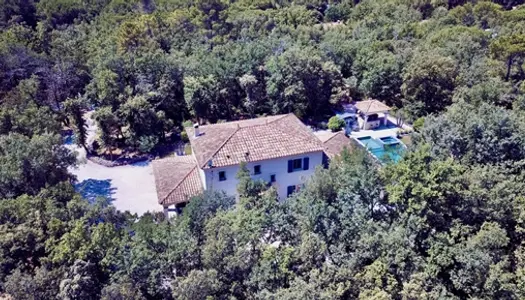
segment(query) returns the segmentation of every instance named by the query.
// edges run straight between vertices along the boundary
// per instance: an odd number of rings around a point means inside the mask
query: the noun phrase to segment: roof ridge
[[[276,119],[269,121],[264,122],[266,123],[259,124],[249,125],[251,126],[239,127],[238,125],[238,129],[250,128],[254,127],[265,126],[271,124],[280,120],[289,115],[287,114],[281,114],[283,115],[279,115],[278,114],[279,118],[274,118]],[[256,120],[260,118],[253,118],[251,119],[247,119],[250,120]],[[275,117],[273,116],[268,116],[271,117]],[[268,117],[264,117],[262,118],[266,118]]]
[[[342,132],[340,131],[333,134],[333,135],[323,142],[323,141],[320,142],[325,143],[329,141],[339,134],[339,132]]]
[[[309,136],[318,142],[321,147],[323,143],[319,140],[319,139],[308,126],[303,123],[298,117],[291,113],[290,113],[295,119],[295,120],[300,122],[302,126],[305,130]]]
[[[265,125],[268,124],[270,124],[280,120],[286,117],[291,114],[293,113],[287,113],[289,114],[284,114],[278,115],[276,116],[280,116],[280,117],[270,121],[270,122],[265,123]]]
[[[244,127],[240,127],[239,123],[235,124],[237,125],[233,133],[227,138],[221,144],[213,153],[204,163],[201,167],[205,167],[207,162],[215,156],[231,139],[234,135],[242,129],[268,125],[280,120],[286,117],[292,113],[288,114],[283,114],[278,117],[280,118],[277,118],[268,122],[268,121],[264,123],[260,124],[256,124]],[[253,119],[244,120],[242,121],[256,120],[261,118],[251,118]],[[236,122],[240,121],[232,121],[234,122],[230,122],[230,125],[232,125]],[[217,125],[215,124],[210,124],[213,125]],[[225,124],[229,123],[228,122],[227,123],[223,123]],[[273,116],[268,116],[271,117]]]
[[[163,204],[164,201],[180,186],[189,176],[197,167],[197,164],[195,164],[195,166],[185,175],[171,191],[167,193],[165,197],[160,201],[160,204]],[[201,184],[202,186],[202,183]]]
[[[298,121],[301,123],[301,127],[304,128],[307,133],[308,136],[314,139],[317,144],[318,142],[318,146],[322,147],[323,145],[323,144],[319,138],[309,130],[306,127],[293,113],[290,113],[285,115],[286,117],[293,116],[294,121]],[[288,135],[288,132],[286,131],[281,130],[279,127],[274,126],[275,129],[284,134]],[[281,118],[277,120],[282,120],[282,118]]]
[[[243,128],[254,127],[269,124],[278,121],[292,113],[288,113],[290,114],[271,115],[262,117],[257,117],[248,119],[240,120],[234,120],[226,122],[221,123],[207,124],[200,125],[200,127],[217,126],[235,126],[240,127],[239,123],[243,122],[247,122],[255,120],[259,120],[267,118],[279,117],[269,121],[264,122],[266,123],[261,124],[257,124],[241,127]],[[190,127],[185,127],[188,128],[192,128]]]

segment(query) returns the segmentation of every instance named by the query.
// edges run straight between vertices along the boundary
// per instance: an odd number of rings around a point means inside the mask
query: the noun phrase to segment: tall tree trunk
[[[510,77],[511,70],[513,61],[513,56],[510,56],[507,63],[507,70],[505,80],[508,81],[509,81]]]
[[[519,57],[518,61],[517,59],[517,64],[519,72],[520,80],[523,80],[525,77],[525,72],[523,68],[524,63],[524,59],[523,57]]]

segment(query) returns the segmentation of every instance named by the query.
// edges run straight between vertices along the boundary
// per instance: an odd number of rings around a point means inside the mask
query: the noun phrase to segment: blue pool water
[[[368,137],[364,137],[358,138],[359,141],[364,144],[367,149],[370,150],[378,149],[383,148],[383,145],[378,141],[369,136]]]
[[[382,137],[384,138],[380,138],[381,142],[385,143],[383,144],[391,145],[400,143],[400,142],[397,138],[391,137]]]
[[[75,139],[74,134],[71,134],[64,136],[64,144],[68,145],[72,145],[75,144]]]
[[[379,140],[373,138],[371,136],[358,138],[358,141],[362,144],[377,158],[383,163],[391,162],[398,162],[401,158],[405,148],[401,141],[393,137],[386,137]]]

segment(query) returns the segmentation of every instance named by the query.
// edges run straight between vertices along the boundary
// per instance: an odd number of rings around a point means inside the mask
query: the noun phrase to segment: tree
[[[330,118],[328,122],[328,128],[333,132],[339,131],[340,130],[345,127],[345,121],[336,116],[334,116]]]
[[[217,272],[214,270],[206,270],[202,271],[196,270],[192,270],[187,277],[175,280],[174,285],[174,294],[173,296],[177,299],[188,299],[186,300],[195,299],[204,299],[209,297],[213,297],[218,291],[220,287],[220,283],[217,279]]]
[[[145,299],[145,298],[137,287],[128,282],[123,283],[115,283],[105,286],[101,293],[101,299],[106,300],[141,300]]]
[[[60,279],[61,273],[59,269],[49,270],[44,267],[40,267],[35,270],[34,276],[28,273],[21,272],[20,269],[15,270],[10,276],[8,276],[5,282],[4,289],[9,295],[16,299],[47,299],[55,297],[58,293],[58,282]]]
[[[401,69],[400,58],[389,52],[385,51],[376,52],[370,49],[369,50],[372,56],[365,61],[366,66],[362,74],[363,77],[359,87],[363,90],[364,94],[372,98],[384,101],[388,105],[400,107],[401,105],[401,86],[403,82]]]
[[[266,100],[265,85],[264,78],[258,78],[254,75],[250,74],[246,74],[239,78],[239,84],[244,90],[246,94],[246,99],[244,103],[245,109],[249,112],[250,116],[254,116],[257,111],[261,111],[265,108],[267,99]]]
[[[268,74],[267,83],[267,92],[271,100],[274,113],[288,113],[293,112],[301,117],[306,116],[311,116],[315,119],[324,115],[332,104],[337,104],[341,99],[343,92],[342,77],[338,68],[332,62],[324,62],[315,49],[307,48],[303,49],[295,48],[291,48],[276,56],[271,57],[266,64]]]
[[[2,7],[2,10],[0,10],[0,26],[6,27],[10,20],[14,18],[22,18],[22,21],[31,26],[36,25],[36,13],[35,5],[34,1],[21,1],[5,0],[0,1],[0,7]]]
[[[73,176],[68,173],[68,168],[76,165],[76,156],[62,145],[62,140],[59,135],[49,134],[44,134],[30,138],[16,133],[11,134],[0,137],[0,198],[12,198],[26,193],[34,195],[38,193],[42,188],[58,184],[59,182],[72,180]]]
[[[93,263],[77,260],[67,273],[65,278],[60,283],[60,291],[58,295],[61,299],[93,299],[98,297],[100,285],[98,284],[96,274],[94,274],[94,267]]]
[[[75,141],[78,146],[82,147],[89,153],[87,146],[87,126],[86,121],[84,118],[84,113],[87,107],[84,99],[80,98],[66,100],[64,104],[65,110],[69,117],[73,121],[75,137]]]
[[[521,34],[514,34],[510,35],[502,36],[494,40],[491,45],[491,51],[493,55],[500,58],[504,58],[506,60],[507,68],[505,79],[506,81],[510,81],[511,71],[515,61],[519,61],[519,59],[522,59],[525,54],[525,35]],[[525,74],[520,64],[518,64],[518,68],[520,72],[519,78],[525,78]]]
[[[186,102],[192,113],[198,118],[217,120],[216,103],[216,99],[218,92],[216,89],[216,79],[210,75],[206,77],[185,77],[184,82],[184,93]]]
[[[115,114],[112,111],[111,107],[106,106],[98,109],[93,113],[92,117],[97,123],[98,127],[100,130],[100,134],[99,138],[106,150],[109,150],[111,156],[113,153],[113,149],[116,145],[117,140],[116,135],[121,131],[119,121]]]
[[[167,299],[212,298],[223,299],[467,299],[525,299],[525,124],[521,112],[525,100],[523,35],[525,31],[525,10],[519,6],[524,0],[469,1],[463,0],[272,1],[266,0],[155,0],[129,1],[89,0],[0,0],[0,227],[0,292],[17,299]],[[397,118],[412,121],[417,129],[401,161],[380,166],[371,154],[358,146],[331,160],[329,168],[319,170],[287,200],[279,201],[275,187],[252,177],[245,164],[241,164],[237,198],[209,190],[191,199],[179,216],[168,220],[162,213],[147,213],[141,216],[120,212],[106,199],[88,202],[75,192],[74,177],[67,172],[75,166],[75,155],[67,151],[59,134],[64,125],[74,129],[81,145],[86,145],[84,111],[92,107],[99,130],[96,137],[111,156],[116,149],[148,152],[177,136],[185,120],[209,123],[291,112],[312,123],[327,120],[341,104],[373,96],[396,108]]]
[[[520,117],[504,109],[487,104],[483,104],[478,107],[473,105],[460,102],[451,106],[443,115],[426,118],[424,127],[420,130],[421,135],[415,139],[415,143],[428,143],[431,147],[433,153],[441,157],[452,157],[470,164],[491,164],[516,162],[522,160],[525,154],[522,150],[522,135],[523,125]],[[465,118],[466,114],[470,118]]]
[[[445,107],[451,104],[452,97],[452,93],[455,87],[456,68],[454,63],[450,58],[428,53],[417,53],[414,57],[404,71],[403,79],[402,92],[405,98],[405,105],[413,117],[418,117],[442,111]]]
[[[128,131],[130,143],[135,147],[138,141],[142,142],[146,139],[151,139],[151,145],[145,152],[149,151],[158,143],[159,139],[164,138],[164,126],[159,126],[160,121],[157,114],[155,113],[154,108],[144,96],[136,96],[123,103],[117,113],[120,120],[129,125]]]

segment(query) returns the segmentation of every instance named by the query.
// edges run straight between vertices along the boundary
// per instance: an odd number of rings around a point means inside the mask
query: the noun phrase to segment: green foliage
[[[314,118],[319,118],[324,113],[326,113],[331,104],[337,104],[342,99],[343,89],[342,77],[338,68],[333,63],[327,62],[323,62],[322,58],[311,48],[300,49],[293,48],[285,51],[280,55],[271,57],[267,64],[268,80],[267,90],[271,100],[274,113],[288,113],[292,112],[301,117],[310,116]]]
[[[12,198],[24,194],[37,194],[41,188],[54,185],[63,181],[71,180],[72,176],[68,172],[67,168],[76,164],[76,156],[62,145],[62,140],[59,135],[47,134],[29,137],[14,133],[0,137],[0,197],[5,198]]]
[[[84,113],[86,109],[86,104],[84,100],[80,98],[75,99],[69,99],[64,102],[65,110],[72,122],[74,126],[75,140],[78,146],[84,147],[87,152],[87,126],[86,121],[84,118]]]
[[[413,127],[415,131],[420,131],[423,127],[425,123],[425,118],[421,117],[417,119],[413,122]]]
[[[345,121],[336,116],[334,116],[330,118],[328,122],[328,129],[329,129],[333,132],[339,131],[340,130],[345,127]]]
[[[524,80],[520,37],[525,31],[523,9],[507,10],[517,1],[431,1],[379,0],[334,2],[244,1],[229,3],[222,1],[203,1],[192,3],[163,1],[145,2],[53,0],[18,3],[6,0],[0,23],[4,30],[0,36],[0,61],[4,71],[1,77],[0,96],[16,99],[26,88],[18,85],[31,83],[29,103],[35,102],[43,115],[48,108],[57,113],[53,119],[67,123],[67,99],[86,99],[87,107],[103,110],[109,107],[115,117],[111,129],[98,133],[107,148],[128,147],[144,151],[170,141],[166,138],[180,129],[182,121],[190,117],[204,123],[292,112],[306,120],[324,121],[339,103],[369,97],[406,110],[412,119],[442,111],[458,97],[468,101],[486,101],[509,108],[523,93],[511,87]],[[12,107],[23,111],[28,104],[15,103]],[[84,145],[82,130],[78,130],[79,144]]]
[[[202,271],[196,270],[192,270],[187,277],[177,280],[173,283],[174,289],[174,293],[173,295],[175,299],[184,299],[188,300],[195,299],[205,299],[214,295],[216,295],[220,287],[220,283],[217,279],[217,272],[214,270],[209,270]]]
[[[525,10],[519,6],[523,1],[448,1],[434,0],[298,1],[240,0],[156,1],[0,0],[0,291],[18,299],[286,299],[525,299],[525,198],[524,65]],[[253,178],[244,163],[238,172],[238,199],[211,190],[190,200],[180,216],[167,221],[162,214],[146,214],[140,217],[118,212],[104,199],[89,204],[73,191],[74,178],[67,171],[75,165],[75,156],[63,146],[60,131],[64,125],[74,129],[78,145],[86,147],[86,112],[92,109],[103,151],[126,147],[148,153],[170,138],[192,124],[184,119],[206,123],[293,112],[309,123],[325,121],[341,103],[373,97],[407,114],[418,132],[411,135],[413,142],[402,161],[379,168],[368,152],[355,148],[332,160],[328,169],[318,169],[305,186],[288,200],[278,199],[275,188]],[[333,128],[344,126],[339,119]]]
[[[492,163],[504,163],[510,161],[518,161],[525,158],[523,150],[523,128],[522,118],[511,111],[485,104],[478,107],[471,104],[460,103],[452,105],[443,115],[425,118],[425,125],[421,131],[420,142],[430,144],[433,152],[442,157],[453,157],[464,162],[485,164]]]
[[[504,59],[507,61],[507,71],[505,77],[506,82],[510,79],[511,73],[512,68],[515,61],[521,59],[525,54],[525,34],[512,34],[514,35],[503,36],[496,39],[494,41],[491,45],[491,51],[494,55]],[[521,73],[523,73],[522,67],[518,66]],[[520,74],[521,76],[524,74]]]
[[[66,274],[64,279],[60,282],[60,291],[58,296],[63,299],[95,298],[98,296],[97,293],[99,285],[98,280],[96,276],[93,263],[77,260]]]
[[[452,103],[452,93],[455,87],[456,67],[453,60],[447,57],[442,57],[432,53],[417,53],[408,66],[403,77],[404,83],[402,87],[402,91],[405,97],[407,109],[413,117],[420,117],[429,114],[439,112]]]
[[[186,143],[189,142],[189,138],[187,133],[186,131],[182,131],[180,137],[181,135],[181,140]]]
[[[347,20],[350,16],[352,7],[351,3],[349,1],[345,1],[343,2],[331,5],[325,12],[325,20],[331,22],[343,21]]]

